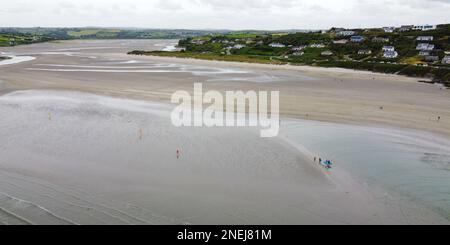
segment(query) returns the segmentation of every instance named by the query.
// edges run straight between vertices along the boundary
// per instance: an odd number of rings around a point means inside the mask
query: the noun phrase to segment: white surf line
[[[141,66],[105,66],[91,65],[93,66],[85,65],[75,65],[53,64],[36,64],[36,66],[60,67],[79,68],[91,68],[100,70],[103,69],[140,69],[165,68],[179,68],[178,72],[189,72],[195,75],[210,74],[253,74],[248,71],[228,69],[219,69],[215,68],[213,69],[205,67],[192,67],[180,66],[172,64],[157,64],[153,65],[149,64],[146,67],[145,65]],[[63,71],[69,69],[57,69]],[[38,69],[45,69],[43,68],[35,68]],[[28,68],[31,69],[33,68]]]
[[[410,129],[408,130],[404,130],[392,127],[366,127],[360,126],[360,129],[375,134],[377,134],[386,138],[390,137],[390,141],[395,142],[400,145],[405,145],[408,141],[408,145],[431,149],[431,150],[435,151],[439,150],[439,153],[442,154],[450,152],[450,139],[433,133]]]
[[[59,49],[55,51],[63,51],[61,52],[68,51],[73,51],[90,50],[95,50],[112,49],[119,49],[122,47],[81,47],[77,48],[73,48]]]
[[[8,65],[15,64],[23,62],[31,61],[37,58],[33,57],[34,56],[19,56],[11,55],[7,55],[5,56],[11,58],[9,59],[1,60],[0,62],[0,66],[3,65]]]
[[[117,63],[124,64],[130,64],[143,63],[135,60],[129,60],[127,61],[121,61]],[[114,63],[116,63],[115,61]]]
[[[110,210],[108,211],[113,211],[119,214],[125,216],[120,219],[126,218],[130,218],[143,223],[147,223],[151,224],[153,222],[136,217],[133,215],[129,214],[125,211],[112,207],[106,205],[92,200],[91,194],[87,193],[83,194],[78,190],[67,188],[62,189],[60,186],[55,186],[50,183],[45,184],[38,181],[21,177],[16,176],[16,174],[6,173],[0,173],[8,177],[13,178],[33,185],[38,185],[44,188],[44,189],[48,189],[60,194],[67,196],[86,203],[90,205],[96,206],[102,208]],[[109,212],[102,211],[107,213],[112,216]],[[85,195],[85,197],[81,197],[81,195]],[[113,199],[109,201],[114,201]],[[94,197],[97,198],[99,197]]]
[[[21,203],[27,204],[33,207],[35,207],[43,211],[48,214],[48,215],[53,217],[64,222],[75,225],[79,225],[77,223],[67,219],[59,216],[55,214],[43,207],[31,202],[14,197],[2,192],[0,192],[0,196],[2,195],[16,202]]]
[[[35,64],[35,66],[39,66],[56,67],[60,67],[79,68],[84,68],[103,69],[142,69],[161,68],[176,68],[176,66],[164,65],[157,65],[151,66],[153,65],[141,66],[99,66],[95,65],[91,66],[87,65],[71,65],[53,64]]]
[[[41,71],[65,72],[87,72],[108,73],[190,73],[189,71],[165,70],[116,70],[110,69],[112,70],[92,69],[53,69],[33,68],[26,68],[26,70]]]
[[[1,207],[0,206],[0,211],[1,211],[17,219],[18,220],[23,222],[29,225],[35,225],[34,223],[20,216],[5,209]]]
[[[117,70],[111,69],[108,70],[104,69],[56,69],[36,68],[26,68],[26,70],[39,71],[65,72],[86,72],[109,73],[190,73],[194,75],[204,75],[227,74],[246,74],[246,73],[230,71],[226,70],[220,71],[190,71],[186,69],[180,70],[145,70],[129,70],[122,68],[122,70],[116,69]]]
[[[30,103],[46,101],[51,102],[67,102],[79,105],[88,102],[93,103],[110,108],[128,111],[145,113],[155,115],[170,116],[170,113],[173,108],[171,104],[128,99],[116,98],[86,93],[67,91],[63,94],[59,91],[47,90],[25,90],[21,91],[16,91],[0,96],[0,102],[10,103],[9,102],[17,103],[26,102]]]
[[[36,52],[26,53],[29,55],[69,55],[78,54],[75,52],[61,52],[49,50],[47,50],[45,51]]]
[[[61,200],[55,197],[48,194],[45,194],[40,196],[46,197],[55,201],[56,202],[62,203],[82,210],[85,209],[89,209],[104,215],[109,218],[115,219],[120,221],[124,223],[129,225],[133,225],[134,224],[122,218],[115,215],[99,209],[92,206],[80,205],[67,201]],[[86,213],[88,216],[99,219],[106,223],[108,222],[103,219],[104,218],[96,217],[94,215],[90,213]]]
[[[183,70],[201,73],[207,73],[226,74],[251,74],[255,73],[253,71],[237,69],[221,68],[215,68],[204,66],[183,65],[180,65],[182,71]]]
[[[164,220],[171,223],[172,224],[181,224],[185,222],[181,219],[175,218],[170,217],[157,214],[150,210],[149,209],[138,206],[131,203],[127,203],[126,206],[128,208],[132,208],[139,212],[139,211],[144,213],[145,215],[149,215],[153,218]]]
[[[170,52],[171,51],[175,51],[177,49],[175,45],[168,45],[170,46],[166,46],[166,47],[162,49],[162,51],[166,51]]]
[[[130,225],[133,224],[121,218],[101,210],[96,208],[92,206],[88,206],[80,205],[67,201],[62,200],[55,197],[49,194],[45,194],[34,193],[30,194],[36,196],[54,200],[55,202],[59,202],[67,205],[70,206],[78,208],[82,210],[85,209],[89,209],[97,212],[111,218],[116,219]],[[12,186],[14,188],[21,190],[26,193],[30,190],[24,187],[23,186],[23,182],[19,185],[5,181],[0,181],[0,182],[5,183],[4,184]],[[46,188],[51,191],[53,191],[57,193],[63,193],[68,196],[70,197],[70,195],[68,195],[63,192],[59,192],[59,191],[48,188],[41,185],[42,187]],[[88,216],[100,219],[100,220],[104,221],[103,219],[96,217],[89,213],[86,213]],[[92,204],[86,201],[82,200],[80,200],[82,201],[90,204]],[[18,180],[20,179],[18,178],[14,178]]]

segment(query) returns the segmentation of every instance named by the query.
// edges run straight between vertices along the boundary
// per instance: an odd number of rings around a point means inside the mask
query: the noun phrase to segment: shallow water
[[[181,142],[195,150],[213,145],[212,149],[220,149],[222,137],[226,137],[232,144],[228,150],[201,151],[193,163],[212,161],[203,159],[199,155],[211,156],[222,165],[218,167],[220,175],[230,159],[235,163],[247,163],[245,170],[252,174],[259,171],[268,174],[263,178],[289,179],[298,177],[292,162],[296,160],[295,155],[284,148],[273,148],[279,145],[266,143],[255,137],[259,132],[237,131],[210,129],[207,134],[197,130],[192,134],[190,130],[182,131],[173,130],[165,119],[151,119],[140,113],[161,114],[161,105],[153,106],[149,103],[126,101],[75,94],[36,92],[18,92],[0,100],[7,118],[0,118],[0,133],[5,143],[0,145],[0,151],[18,162],[29,162],[47,164],[56,169],[62,165],[72,167],[82,162],[89,163],[114,163],[121,167],[120,162],[132,162],[132,167],[147,166],[146,158],[154,157],[154,153],[149,155],[147,146],[129,147],[139,141],[138,128],[145,128],[144,135],[150,133],[156,139],[148,139],[148,145],[159,147],[170,140],[171,148],[159,150],[156,155],[169,164],[156,165],[163,170],[169,166],[191,171],[191,167],[180,167],[163,153],[173,156],[173,146]],[[450,208],[450,141],[427,133],[383,128],[293,120],[283,120],[281,135],[318,156],[335,161],[336,165],[369,185],[382,186],[387,192],[401,194],[404,198],[431,207],[449,220]],[[23,63],[23,69],[45,74],[56,74],[67,77],[89,73],[141,73],[189,73],[204,77],[209,81],[240,81],[261,82],[293,79],[281,73],[257,72],[244,69],[223,69],[211,67],[153,62],[144,60],[134,60],[134,55],[127,58],[103,55],[108,52],[122,53],[130,50],[130,46],[143,47],[158,46],[148,42],[119,40],[115,41],[84,41],[59,44],[48,43],[37,46],[21,46],[14,50],[15,57],[36,55],[37,61]],[[207,143],[198,146],[191,143],[193,135]],[[260,157],[259,152],[269,152],[272,158]],[[241,172],[240,165],[234,165],[233,175]],[[257,145],[254,149],[246,144],[249,138]],[[314,79],[296,73],[295,79]],[[251,154],[240,152],[247,147],[252,148]],[[53,61],[59,56],[65,56],[60,63]],[[114,180],[110,183],[116,183],[120,187],[122,182]],[[202,167],[194,165],[194,169],[202,171]],[[239,153],[239,157],[230,157],[233,153]],[[185,185],[196,182],[188,179]],[[7,54],[12,54],[13,49],[9,49]],[[254,217],[261,218],[261,212]],[[63,120],[58,123],[58,115]],[[49,144],[41,146],[41,141]],[[276,203],[283,207],[286,203]],[[285,194],[284,199],[292,196]],[[54,129],[51,122],[56,122]],[[161,44],[158,49],[166,47]],[[118,50],[117,45],[124,49]]]
[[[336,200],[347,200],[344,193],[336,192],[317,169],[304,160],[308,151],[334,161],[338,167],[349,172],[357,179],[367,181],[369,185],[382,186],[391,194],[401,194],[406,198],[427,205],[447,218],[449,208],[448,195],[450,180],[447,154],[450,144],[448,140],[435,138],[425,133],[298,120],[283,120],[280,138],[261,139],[257,128],[175,128],[170,122],[171,105],[119,99],[74,92],[48,91],[17,91],[0,97],[0,155],[0,172],[2,184],[0,188],[0,204],[15,213],[25,215],[42,223],[68,222],[86,224],[102,222],[89,215],[83,207],[87,205],[103,210],[105,203],[109,206],[107,223],[117,224],[123,221],[113,220],[117,209],[124,210],[121,215],[135,213],[134,205],[149,209],[170,219],[161,220],[141,214],[133,215],[151,223],[172,223],[171,219],[203,224],[222,222],[226,224],[243,222],[228,214],[249,216],[245,222],[251,224],[269,223],[274,224],[340,224],[347,223],[362,224],[373,223],[366,216],[373,217],[371,213],[355,213],[350,209],[333,205]],[[305,148],[299,152],[297,147],[290,147],[283,143],[285,138]],[[178,160],[174,154],[177,148],[182,150],[182,160]],[[403,219],[391,221],[381,219],[382,223],[403,223]],[[409,216],[414,217],[417,210],[408,206]],[[19,200],[27,200],[28,206],[17,207]],[[37,182],[43,187],[37,191],[37,185],[30,185],[30,181]],[[199,214],[194,218],[186,218],[193,212]],[[94,210],[90,210],[93,216],[102,215]],[[77,196],[68,195],[76,190]],[[134,219],[128,223],[140,223]],[[267,204],[272,211],[267,213]]]
[[[261,71],[256,71],[243,68],[219,68],[208,66],[168,63],[160,63],[146,60],[134,61],[135,56],[130,55],[128,59],[111,59],[110,54],[125,54],[132,50],[152,50],[173,51],[178,49],[174,46],[178,43],[173,40],[104,40],[88,41],[84,40],[82,41],[72,41],[57,43],[43,43],[25,46],[0,48],[1,51],[5,51],[11,55],[16,55],[14,62],[10,61],[4,61],[2,62],[14,63],[26,61],[24,57],[36,56],[38,59],[51,57],[51,62],[42,62],[24,67],[25,70],[36,72],[50,72],[61,73],[68,72],[73,73],[77,72],[86,73],[128,73],[133,74],[140,73],[144,74],[151,73],[188,73],[201,78],[208,82],[235,81],[256,82],[260,83],[278,81],[314,80],[314,78],[301,74],[297,74],[294,76],[278,73]],[[53,62],[59,56],[64,56],[66,59],[60,63]]]
[[[0,60],[0,65],[8,65],[15,64],[23,62],[31,61],[35,59],[35,57],[29,56],[20,56],[8,55],[9,59]]]
[[[338,165],[369,184],[381,186],[388,191],[398,193],[411,200],[424,204],[450,219],[450,140],[423,132],[405,131],[394,129],[316,122],[295,120],[283,122],[283,134],[291,140],[299,142],[307,148],[313,155],[334,161]]]
[[[257,130],[245,128],[176,128],[170,122],[171,105],[119,99],[74,92],[48,91],[17,91],[0,97],[0,207],[16,215],[7,219],[16,218],[14,223],[21,223],[20,217],[26,217],[29,223],[50,224],[67,222],[79,224],[179,224],[187,222],[198,224],[260,224],[264,223],[281,224],[293,224],[301,222],[328,223],[363,222],[343,214],[328,220],[316,215],[312,216],[300,208],[294,207],[304,201],[299,192],[306,190],[306,196],[310,191],[296,180],[320,183],[326,185],[326,179],[308,165],[292,164],[299,161],[297,153],[274,140],[261,140]],[[278,208],[287,202],[294,206],[289,210]],[[267,212],[267,206],[271,207],[278,215]],[[181,160],[175,155],[177,149],[181,149]],[[261,152],[265,154],[247,154]],[[281,194],[279,188],[284,190]]]

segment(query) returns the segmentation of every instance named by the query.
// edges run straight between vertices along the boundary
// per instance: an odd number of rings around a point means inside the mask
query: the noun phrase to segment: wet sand
[[[416,79],[393,75],[376,74],[367,72],[337,69],[234,63],[154,57],[131,56],[124,54],[131,49],[144,49],[149,50],[162,49],[164,41],[155,41],[77,41],[41,44],[4,49],[0,51],[35,56],[36,60],[9,66],[0,66],[1,73],[0,78],[4,83],[3,88],[20,89],[58,89],[82,91],[118,97],[168,102],[172,93],[180,89],[191,91],[193,82],[204,82],[205,89],[226,90],[279,90],[281,94],[281,114],[287,117],[323,121],[373,125],[385,125],[424,130],[450,136],[450,117],[450,108],[449,91],[437,85],[418,83]],[[440,115],[441,123],[436,122]]]
[[[289,127],[274,139],[260,139],[257,128],[175,128],[170,124],[169,115],[172,108],[168,105],[129,100],[116,99],[75,92],[42,91],[18,91],[0,97],[0,112],[8,117],[1,118],[0,205],[3,214],[2,223],[51,224],[447,224],[447,220],[428,208],[360,181],[339,166],[329,172],[312,161],[312,154],[302,147],[302,140],[291,135],[298,130]],[[177,148],[181,152],[180,157],[175,156]],[[290,125],[296,121],[285,121]]]
[[[250,128],[228,129],[180,129],[172,127],[167,115],[171,107],[167,104],[172,93],[180,89],[191,91],[194,82],[204,82],[204,89],[229,90],[279,90],[281,94],[281,110],[283,117],[333,122],[343,122],[358,125],[423,130],[445,137],[450,136],[450,108],[449,91],[434,85],[419,83],[414,79],[397,76],[333,69],[216,62],[152,57],[130,56],[123,53],[135,49],[162,49],[167,41],[77,41],[41,44],[0,49],[8,54],[32,56],[37,59],[0,67],[0,112],[8,117],[1,117],[0,173],[2,182],[0,189],[0,223],[72,224],[178,224],[182,223],[203,224],[445,224],[449,221],[431,205],[413,201],[376,184],[367,185],[366,176],[350,170],[356,166],[338,166],[330,173],[311,161],[314,154],[325,154],[327,147],[306,147],[301,137],[292,137],[300,131],[291,125],[302,125],[284,118],[282,132],[279,138],[261,140],[258,130]],[[181,149],[181,159],[176,158],[176,149]]]

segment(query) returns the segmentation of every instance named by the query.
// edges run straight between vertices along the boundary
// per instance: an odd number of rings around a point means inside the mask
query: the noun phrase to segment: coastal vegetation
[[[289,32],[270,33],[258,32],[234,32],[185,38],[179,41],[179,51],[169,52],[154,51],[150,52],[136,50],[129,54],[165,56],[214,60],[278,64],[305,65],[325,67],[337,67],[426,78],[450,86],[450,64],[445,62],[450,56],[450,25],[440,25],[425,30],[412,26],[405,26],[398,28],[352,29],[333,28],[327,31],[289,33]],[[421,48],[420,44],[424,44],[425,49]]]
[[[188,58],[210,60],[224,61],[237,62],[255,63],[268,64],[276,64],[280,65],[285,64],[289,63],[279,60],[275,59],[270,59],[270,57],[262,57],[251,55],[219,55],[210,53],[206,53],[184,52],[178,52],[152,51],[134,51],[127,53],[133,55],[150,55],[167,57]]]
[[[139,29],[133,28],[124,29],[112,28],[0,28],[0,46],[10,46],[60,40],[85,39],[179,39],[179,51],[165,52],[160,51],[150,52],[138,50],[130,52],[130,54],[164,56],[253,63],[304,65],[327,67],[337,67],[427,78],[450,86],[450,23],[425,30],[418,29],[411,26],[389,29],[384,28],[362,29],[351,29],[333,28],[327,31],[302,31],[298,30],[282,31],[236,31],[216,30],[212,31],[196,30]],[[421,43],[427,44],[424,50],[418,50]],[[392,51],[385,51],[390,47]]]
[[[40,41],[59,40],[82,39],[181,39],[191,37],[206,35],[215,35],[220,33],[224,33],[227,31],[215,31],[193,30],[182,30],[154,29],[145,29],[129,28],[125,29],[113,28],[41,28],[38,27],[34,28],[0,28],[0,36],[7,36],[3,39],[3,43],[0,38],[0,45],[5,46],[24,44],[32,43],[32,38],[37,39]],[[10,43],[11,36],[16,36],[19,41],[21,36],[28,40],[25,42]]]
[[[40,42],[50,41],[54,39],[52,39],[48,37],[38,35],[24,34],[16,33],[12,34],[6,33],[0,33],[0,47],[3,46],[12,46],[26,44],[30,44]]]

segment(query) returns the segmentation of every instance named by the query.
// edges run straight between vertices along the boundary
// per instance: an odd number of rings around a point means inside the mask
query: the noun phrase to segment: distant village
[[[14,46],[24,44],[30,44],[44,41],[48,41],[49,40],[41,36],[25,35],[8,34],[4,34],[0,33],[0,46]]]
[[[445,65],[450,65],[450,25],[405,25],[398,27],[386,27],[374,29],[353,29],[335,28],[325,31],[310,33],[281,33],[256,35],[250,32],[234,33],[227,35],[215,35],[188,39],[180,41],[180,46],[183,50],[188,51],[207,53],[214,53],[222,55],[250,55],[269,56],[273,59],[285,60],[290,62],[310,64],[322,60],[331,60],[404,64],[423,66],[440,64]]]

